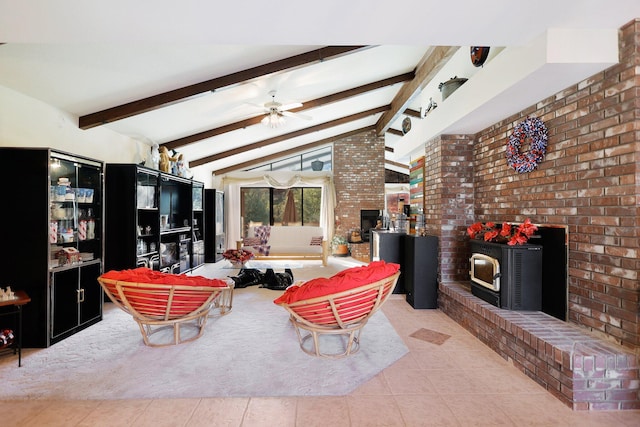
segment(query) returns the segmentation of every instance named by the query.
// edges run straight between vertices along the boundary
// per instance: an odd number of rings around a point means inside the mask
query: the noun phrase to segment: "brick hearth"
[[[640,409],[640,371],[638,359],[632,350],[599,338],[576,326],[560,320],[541,312],[508,311],[498,308],[473,295],[468,284],[463,282],[450,282],[439,285],[439,308],[472,333],[479,339],[567,405],[576,410],[599,410]]]

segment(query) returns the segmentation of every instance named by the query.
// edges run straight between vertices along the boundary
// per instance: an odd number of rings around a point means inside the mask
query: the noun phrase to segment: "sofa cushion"
[[[372,262],[365,266],[354,267],[342,271],[329,278],[318,278],[310,280],[300,285],[294,285],[288,288],[274,303],[279,304],[283,303],[290,304],[294,302],[333,294],[366,285],[383,279],[391,276],[399,270],[399,264],[389,263],[382,260]]]

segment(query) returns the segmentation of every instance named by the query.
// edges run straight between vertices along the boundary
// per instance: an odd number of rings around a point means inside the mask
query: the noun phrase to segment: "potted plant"
[[[349,252],[347,239],[343,236],[335,235],[331,242],[332,251],[333,255],[344,256],[348,255]]]

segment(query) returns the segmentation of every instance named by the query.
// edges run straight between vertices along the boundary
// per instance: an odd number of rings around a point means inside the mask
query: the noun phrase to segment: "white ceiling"
[[[399,108],[424,109],[432,96],[440,106],[424,119],[413,117],[413,130],[403,137],[386,132],[386,145],[395,151],[387,154],[392,169],[400,170],[395,163],[407,163],[428,137],[443,133],[473,133],[611,65],[617,59],[616,29],[640,15],[640,3],[636,0],[577,0],[522,2],[507,0],[446,2],[442,0],[402,1],[350,1],[328,0],[315,4],[288,0],[271,3],[251,0],[221,4],[191,0],[173,1],[44,1],[18,2],[0,0],[0,42],[8,43],[0,46],[0,84],[79,117],[154,95],[277,61],[330,45],[377,45],[373,47],[283,72],[275,73],[189,98],[155,110],[103,125],[115,131],[142,140],[161,144],[262,114],[255,105],[270,101],[269,91],[277,90],[276,100],[284,103],[305,102],[415,70],[432,46],[460,46],[460,50],[419,90]],[[313,120],[288,118],[285,127],[273,129],[257,124],[175,148],[191,161],[223,153],[380,106],[391,105],[405,82],[300,112]],[[372,125],[380,120],[382,112],[365,118],[285,140],[197,166],[215,171]],[[454,76],[471,78],[455,95],[441,102],[438,84]],[[491,55],[483,68],[474,68],[469,59],[469,45],[491,45]],[[403,114],[397,114],[390,127],[400,131]]]

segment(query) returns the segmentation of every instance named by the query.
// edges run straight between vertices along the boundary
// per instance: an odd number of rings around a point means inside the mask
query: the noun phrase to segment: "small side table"
[[[29,296],[23,291],[14,291],[14,298],[9,300],[0,300],[0,307],[12,306],[12,309],[8,311],[4,311],[0,312],[0,317],[8,315],[17,315],[18,321],[18,326],[14,336],[17,340],[17,347],[19,367],[21,367],[22,334],[22,306],[30,302],[31,300]],[[15,353],[15,347],[14,349],[14,355]]]

